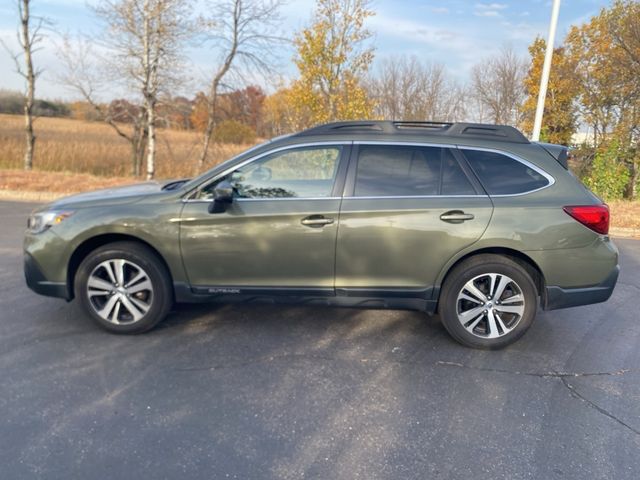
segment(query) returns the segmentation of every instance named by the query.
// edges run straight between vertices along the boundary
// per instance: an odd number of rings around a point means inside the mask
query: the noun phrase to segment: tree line
[[[465,83],[450,74],[445,65],[414,56],[398,55],[373,63],[376,46],[366,20],[376,14],[369,0],[319,0],[308,24],[289,38],[280,33],[280,0],[208,0],[206,16],[194,13],[192,0],[101,0],[93,10],[104,26],[99,39],[64,37],[58,44],[59,80],[80,99],[67,107],[72,116],[105,122],[131,145],[132,174],[153,178],[155,171],[156,132],[159,127],[194,129],[200,134],[200,149],[193,161],[195,171],[207,165],[211,142],[251,143],[257,137],[271,137],[330,121],[375,118],[444,121],[474,121],[513,125],[531,133],[546,41],[536,37],[529,48],[529,58],[521,58],[507,45],[497,54],[477,61]],[[587,129],[590,134],[587,143],[574,151],[582,177],[590,186],[607,197],[636,197],[640,174],[640,153],[638,149],[640,100],[640,1],[617,0],[584,24],[573,26],[554,53],[541,136],[543,141],[570,145],[575,132]],[[19,6],[22,55],[12,54],[27,85],[23,108],[26,117],[34,116],[34,86],[40,71],[34,68],[31,51],[42,39],[43,20],[30,18],[29,7],[36,0],[16,0]],[[212,55],[204,86],[190,98],[171,95],[185,80],[187,46],[195,41],[208,47]],[[259,79],[277,78],[277,62],[273,52],[291,42],[298,75],[274,88],[255,85]],[[27,119],[25,169],[32,166],[34,138]],[[128,93],[127,98],[104,103],[102,99],[115,85]]]

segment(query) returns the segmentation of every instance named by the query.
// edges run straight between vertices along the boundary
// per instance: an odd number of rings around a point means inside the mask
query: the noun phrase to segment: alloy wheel
[[[122,259],[109,259],[97,265],[89,275],[86,288],[90,306],[103,320],[116,325],[131,324],[141,320],[151,307],[153,300],[153,286],[148,274],[143,268],[131,261]]]
[[[495,273],[487,273],[475,277],[464,284],[457,297],[456,308],[458,319],[464,328],[470,333],[481,338],[499,338],[511,332],[518,324],[523,317],[525,309],[525,299],[521,288],[514,280],[506,275]]]

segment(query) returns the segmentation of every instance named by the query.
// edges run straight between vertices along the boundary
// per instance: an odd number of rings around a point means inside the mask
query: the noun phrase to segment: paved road
[[[414,312],[257,306],[180,306],[160,328],[139,337],[114,336],[97,329],[82,316],[75,304],[33,295],[23,283],[21,260],[21,230],[31,205],[0,203],[0,465],[2,478],[207,478],[438,479],[443,478],[508,479],[640,479],[640,241],[620,240],[622,275],[612,299],[607,304],[539,314],[531,331],[513,347],[497,352],[474,351],[456,345],[437,320]]]

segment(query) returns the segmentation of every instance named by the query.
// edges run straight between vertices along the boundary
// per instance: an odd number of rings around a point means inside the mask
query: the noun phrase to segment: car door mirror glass
[[[233,201],[234,191],[233,185],[226,179],[219,182],[213,189],[213,200],[209,207],[209,213],[221,213],[225,211],[227,206]]]
[[[214,202],[229,203],[233,202],[234,189],[232,184],[227,180],[223,180],[217,184],[214,189]]]

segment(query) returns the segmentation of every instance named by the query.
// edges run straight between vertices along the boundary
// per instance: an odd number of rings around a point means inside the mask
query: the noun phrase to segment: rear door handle
[[[474,215],[465,213],[460,210],[453,210],[447,212],[440,215],[440,219],[447,222],[454,223],[461,223],[465,221],[474,219]]]
[[[302,225],[308,226],[312,228],[318,228],[334,223],[334,219],[330,218],[327,218],[322,215],[311,215],[301,220]]]

